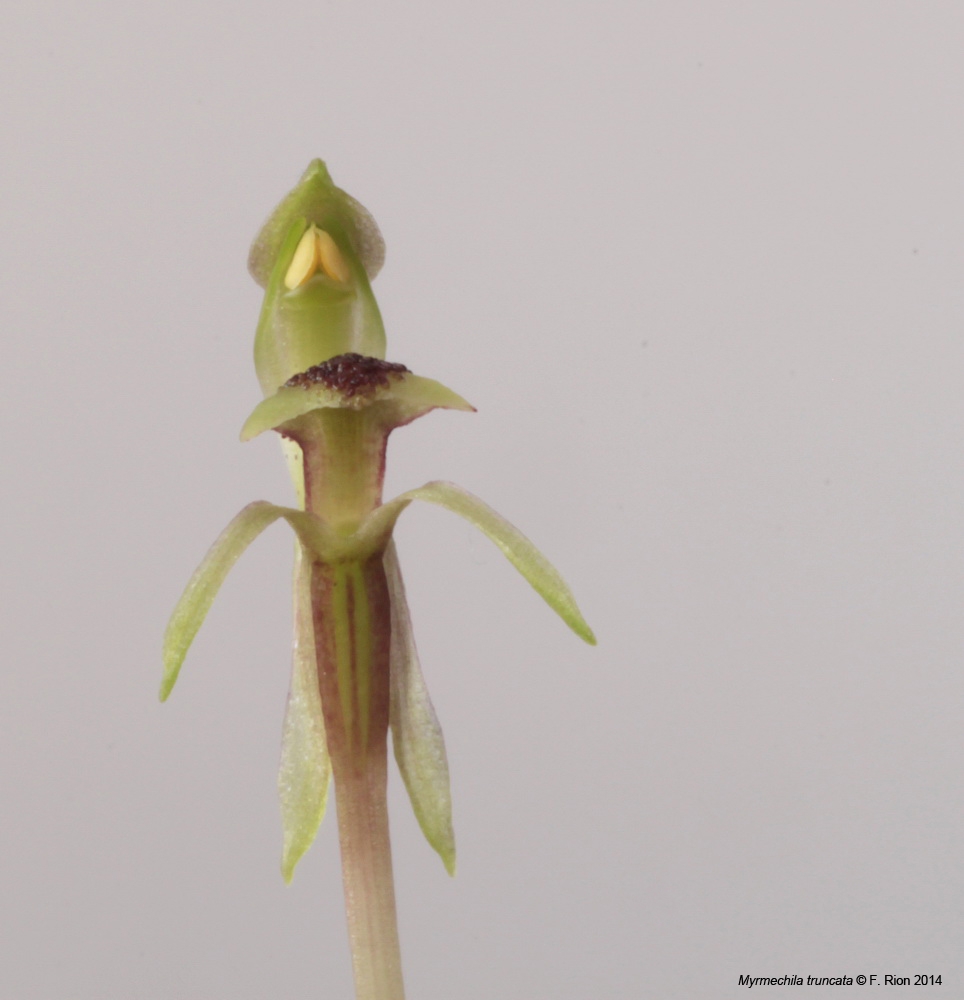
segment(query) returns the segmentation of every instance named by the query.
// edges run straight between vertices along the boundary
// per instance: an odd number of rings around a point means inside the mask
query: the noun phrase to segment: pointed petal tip
[[[582,616],[579,610],[573,605],[568,614],[562,616],[563,619],[573,632],[586,643],[591,646],[597,646],[597,639],[594,632]]]
[[[161,704],[167,701],[177,681],[183,661],[183,657],[179,659],[173,651],[169,649],[166,642],[163,660],[163,673],[158,695]]]
[[[283,387],[275,393],[260,402],[245,421],[240,433],[241,442],[246,443],[268,430],[277,430],[281,425],[302,415],[312,409],[326,405],[327,399],[316,399],[320,392],[302,391],[294,392],[290,389]]]
[[[392,421],[395,426],[402,426],[436,409],[443,409],[467,412],[477,412],[476,408],[460,395],[438,381],[411,373],[407,373],[383,394],[384,398],[393,402],[395,407],[395,413]]]
[[[319,158],[314,158],[309,164],[302,176],[299,183],[303,183],[311,181],[318,181],[332,183],[329,171],[325,162]]]
[[[286,885],[290,886],[293,880],[294,872],[297,862],[283,856],[281,864],[281,875]]]
[[[307,852],[313,840],[313,836],[306,842],[298,842],[294,840],[283,847],[280,871],[286,885],[292,885],[296,869],[300,862]]]
[[[597,640],[593,631],[574,604],[567,609],[555,608],[564,621],[575,634],[587,644],[591,646],[597,646]]]

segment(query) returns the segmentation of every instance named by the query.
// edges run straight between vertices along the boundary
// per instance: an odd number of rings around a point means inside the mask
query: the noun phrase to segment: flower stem
[[[404,1000],[390,846],[386,795],[387,763],[386,745],[383,741],[379,753],[370,754],[365,769],[357,768],[336,778],[335,788],[342,861],[344,891],[357,1000]]]
[[[357,1000],[404,1000],[387,813],[387,742],[390,698],[389,673],[391,614],[389,592],[382,557],[381,553],[368,559],[334,564],[313,563],[311,593],[320,693],[334,777],[346,907]]]

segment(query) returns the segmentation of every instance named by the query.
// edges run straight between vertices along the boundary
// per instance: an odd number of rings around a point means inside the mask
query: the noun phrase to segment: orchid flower
[[[486,534],[573,631],[591,645],[596,642],[562,577],[521,533],[479,499],[450,482],[431,482],[383,503],[382,496],[386,443],[392,431],[435,409],[475,411],[464,399],[438,382],[411,373],[404,365],[385,361],[385,331],[370,285],[385,258],[382,237],[367,210],[333,184],[324,163],[317,159],[266,222],[253,244],[248,269],[266,292],[255,341],[255,367],[264,395],[241,429],[244,442],[270,429],[280,434],[298,500],[297,508],[257,501],[244,508],[217,539],[194,574],[173,613],[165,635],[162,701],[170,694],[186,654],[228,572],[249,544],[272,523],[283,518],[295,532],[293,672],[284,723],[279,783],[283,829],[282,873],[287,882],[315,837],[324,814],[332,775],[334,782],[346,904],[358,1000],[403,1000],[386,800],[388,735],[419,825],[451,875],[456,868],[447,759],[443,737],[420,668],[392,533],[399,516],[414,501],[429,502],[458,514]]]

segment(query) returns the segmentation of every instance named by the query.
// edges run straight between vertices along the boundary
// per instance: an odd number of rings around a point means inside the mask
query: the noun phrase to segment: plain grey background
[[[392,438],[387,495],[442,477],[476,491],[527,532],[567,576],[601,642],[593,651],[569,634],[486,540],[441,509],[411,509],[397,531],[425,673],[448,738],[460,859],[453,882],[421,838],[398,780],[390,789],[403,951],[410,1000],[723,1000],[743,994],[738,975],[942,974],[939,997],[963,996],[962,745],[964,550],[961,449],[964,15],[958,2],[708,2],[120,3],[6,3],[0,46],[0,212],[3,362],[3,669],[0,673],[0,999],[12,1000],[249,1000],[351,996],[333,816],[288,889],[279,875],[280,831],[274,781],[288,671],[290,537],[278,526],[253,545],[226,585],[167,705],[156,703],[165,618],[206,546],[245,502],[291,497],[276,443],[237,444],[240,424],[259,397],[250,355],[261,294],[244,270],[248,245],[263,217],[315,155],[375,214],[389,245],[376,288],[389,333],[389,356],[464,393],[479,414],[436,414]],[[842,996],[841,989],[772,989],[762,996]]]

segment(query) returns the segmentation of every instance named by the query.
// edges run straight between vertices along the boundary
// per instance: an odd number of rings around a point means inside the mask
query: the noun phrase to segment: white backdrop
[[[288,674],[290,537],[276,527],[250,549],[225,587],[167,705],[156,703],[162,628],[184,582],[219,529],[250,499],[290,500],[276,443],[237,444],[239,425],[259,397],[250,354],[261,293],[245,273],[247,247],[263,217],[315,155],[375,214],[388,243],[387,265],[375,285],[389,334],[389,356],[464,393],[479,414],[436,414],[393,436],[387,495],[441,477],[479,493],[534,538],[569,580],[601,642],[593,651],[569,634],[488,542],[443,510],[411,510],[397,532],[425,671],[449,743],[460,866],[453,882],[421,838],[398,780],[390,790],[403,952],[410,1000],[719,1000],[744,994],[739,975],[942,974],[941,996],[962,995],[964,543],[961,512],[964,15],[958,2],[648,2],[82,3],[8,4],[0,41],[3,597],[0,729],[0,997],[4,1000],[347,1000],[352,988],[332,815],[289,889],[282,883],[275,773]]]

